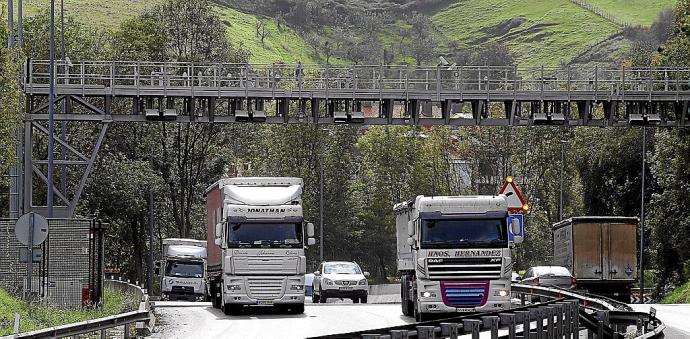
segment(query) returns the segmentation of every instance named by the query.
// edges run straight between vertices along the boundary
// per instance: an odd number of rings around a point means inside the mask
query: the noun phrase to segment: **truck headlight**
[[[498,290],[496,291],[495,292],[495,296],[506,297],[508,295],[508,291],[506,290]]]
[[[241,285],[227,285],[227,289],[231,291],[234,291],[241,290]]]
[[[360,285],[367,285],[367,279],[362,279],[357,283]]]
[[[326,285],[333,285],[333,281],[327,278],[323,278],[325,279],[323,280]]]
[[[422,293],[422,297],[427,298],[432,297],[436,297],[436,294],[431,292],[426,291]]]
[[[304,290],[304,285],[292,285],[291,288],[291,290],[296,291],[300,291]]]

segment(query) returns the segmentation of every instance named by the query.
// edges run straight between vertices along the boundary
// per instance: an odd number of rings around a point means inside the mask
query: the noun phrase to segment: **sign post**
[[[519,234],[513,234],[511,227],[508,227],[508,240],[513,241],[515,235],[524,237],[524,215],[521,213],[527,211],[529,207],[514,182],[513,177],[509,176],[506,179],[498,194],[506,195],[506,199],[508,204],[508,210],[509,212],[507,220],[507,225],[511,225],[513,219],[517,219],[520,226],[520,230]]]
[[[31,212],[19,217],[15,226],[15,234],[19,242],[28,247],[26,254],[27,270],[27,278],[25,294],[25,298],[29,298],[32,292],[32,282],[33,264],[36,258],[41,258],[42,253],[36,253],[40,255],[35,256],[34,247],[40,245],[46,240],[48,233],[48,222],[44,217],[33,212]],[[20,262],[22,262],[23,256],[20,250]]]

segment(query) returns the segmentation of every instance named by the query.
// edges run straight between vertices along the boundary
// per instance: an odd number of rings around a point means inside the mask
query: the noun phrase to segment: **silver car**
[[[368,291],[368,272],[363,272],[358,264],[351,262],[324,262],[319,266],[319,270],[314,272],[313,289],[313,303],[326,303],[329,298],[348,298],[352,299],[353,303],[367,303]]]
[[[556,287],[566,289],[573,289],[576,285],[576,280],[567,268],[560,266],[536,266],[528,269],[523,277],[521,284],[534,285],[548,287]]]

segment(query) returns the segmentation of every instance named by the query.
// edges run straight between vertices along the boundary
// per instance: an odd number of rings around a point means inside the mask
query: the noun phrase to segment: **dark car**
[[[576,279],[566,267],[558,266],[536,266],[528,269],[523,277],[521,284],[534,285],[548,287],[556,287],[566,289],[574,289],[576,284]]]

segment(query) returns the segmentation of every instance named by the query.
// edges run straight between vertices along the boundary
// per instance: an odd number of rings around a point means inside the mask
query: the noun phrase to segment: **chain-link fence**
[[[33,264],[31,287],[27,283],[27,263],[20,262],[20,248],[27,248],[16,239],[14,230],[17,219],[0,219],[0,287],[14,295],[48,303],[65,308],[77,308],[98,305],[102,301],[103,289],[103,238],[105,226],[100,221],[79,219],[49,219],[48,239],[38,247],[43,253],[42,258]]]

